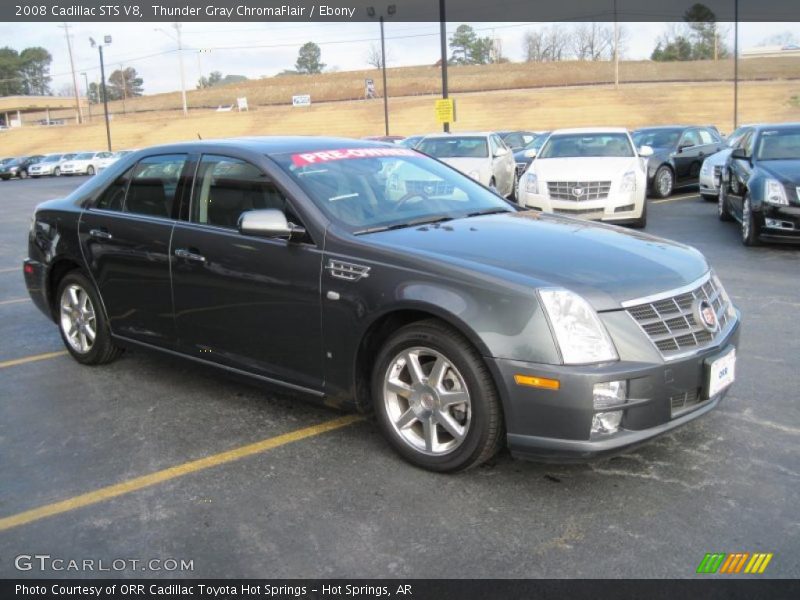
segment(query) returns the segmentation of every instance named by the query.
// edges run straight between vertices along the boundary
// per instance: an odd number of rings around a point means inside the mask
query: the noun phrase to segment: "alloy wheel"
[[[390,423],[400,439],[416,451],[433,456],[447,455],[457,449],[466,439],[472,419],[470,395],[464,378],[451,361],[441,353],[431,348],[418,346],[405,349],[391,360],[384,376],[383,399]]]
[[[67,341],[75,352],[87,354],[92,348],[96,339],[97,325],[95,310],[88,294],[82,287],[76,284],[72,284],[63,289],[60,301],[60,325]]]
[[[672,172],[667,168],[663,168],[659,174],[658,181],[658,187],[659,193],[662,197],[666,197],[671,193],[673,185],[673,179]]]
[[[742,233],[742,237],[745,241],[750,237],[751,221],[751,211],[750,200],[747,196],[743,203],[742,216],[741,229]]]

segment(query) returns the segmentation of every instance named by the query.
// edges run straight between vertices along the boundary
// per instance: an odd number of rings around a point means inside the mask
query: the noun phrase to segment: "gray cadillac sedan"
[[[346,139],[293,137],[236,139],[177,144],[138,151],[125,157],[63,199],[43,203],[35,210],[23,275],[36,305],[57,324],[67,349],[78,362],[89,365],[108,363],[128,347],[164,352],[349,410],[373,411],[390,445],[409,462],[436,471],[455,471],[481,464],[506,443],[515,456],[550,459],[583,459],[628,448],[703,415],[718,404],[734,379],[740,315],[703,256],[691,247],[620,228],[523,210],[439,161],[402,147]]]

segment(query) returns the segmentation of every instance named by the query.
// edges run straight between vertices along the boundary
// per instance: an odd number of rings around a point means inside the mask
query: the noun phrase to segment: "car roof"
[[[628,129],[621,127],[600,127],[592,128],[586,127],[588,128],[569,128],[553,130],[550,135],[569,134],[603,133],[628,133]]]
[[[443,133],[445,132],[430,134],[425,136],[425,139],[454,138],[463,137],[487,137],[491,135],[499,134],[498,132],[474,131],[463,131],[465,132]]]
[[[204,148],[218,148],[222,146],[229,146],[269,155],[289,153],[315,152],[336,149],[363,148],[384,148],[394,145],[383,142],[359,139],[338,137],[308,136],[247,136],[243,137],[193,141],[155,146],[141,149],[151,151],[155,149],[175,151],[198,151],[202,152]]]

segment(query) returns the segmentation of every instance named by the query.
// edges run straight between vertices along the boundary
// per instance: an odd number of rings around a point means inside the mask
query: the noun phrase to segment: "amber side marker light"
[[[557,390],[560,388],[560,382],[557,380],[532,376],[516,374],[514,378],[516,384],[521,385],[546,389]]]

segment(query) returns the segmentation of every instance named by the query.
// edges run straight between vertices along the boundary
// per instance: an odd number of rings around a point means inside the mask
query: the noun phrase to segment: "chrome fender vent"
[[[325,268],[329,272],[331,276],[342,280],[354,282],[369,276],[370,267],[333,259],[329,259],[328,263]]]

